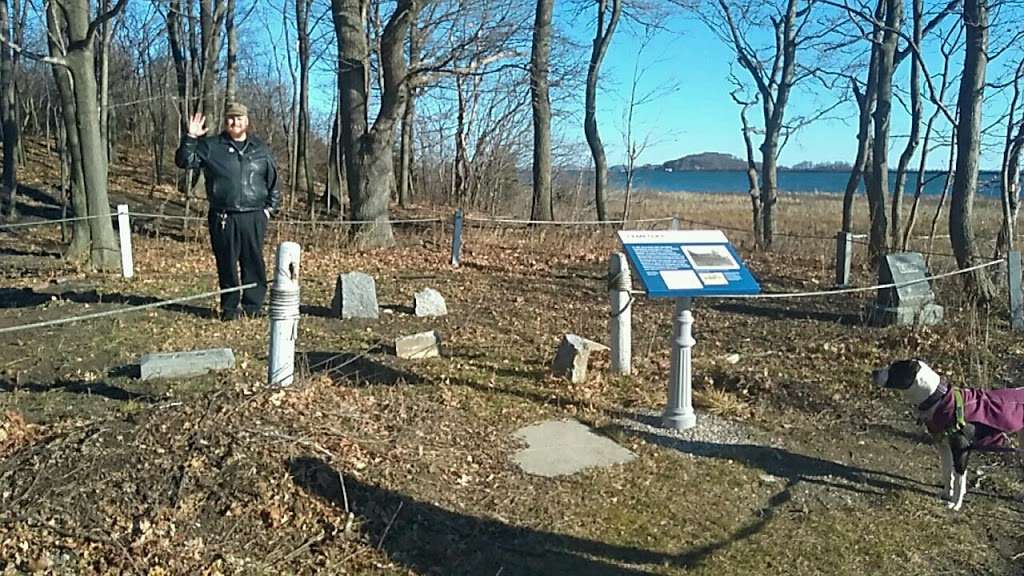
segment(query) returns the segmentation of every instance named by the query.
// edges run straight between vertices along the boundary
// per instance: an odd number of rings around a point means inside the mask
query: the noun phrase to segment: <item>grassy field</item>
[[[561,335],[571,332],[603,342],[607,333],[607,257],[618,248],[613,229],[579,226],[536,228],[468,224],[461,268],[449,266],[450,229],[442,223],[401,225],[396,249],[358,253],[347,249],[340,227],[277,222],[266,250],[271,263],[276,242],[292,239],[303,244],[297,384],[285,390],[266,389],[267,319],[219,322],[211,299],[46,328],[0,334],[0,572],[72,574],[763,574],[1019,574],[1024,566],[1024,490],[1017,458],[1002,454],[977,455],[963,512],[950,513],[938,499],[937,459],[927,437],[895,395],[874,389],[869,370],[899,357],[923,357],[952,382],[983,387],[1018,385],[1024,352],[1018,335],[1009,332],[1005,304],[979,310],[965,304],[956,277],[933,283],[947,320],[932,328],[875,328],[862,320],[874,291],[831,296],[753,300],[696,300],[694,366],[698,429],[674,435],[649,426],[665,403],[672,303],[637,297],[633,312],[633,377],[611,377],[599,359],[583,385],[552,378],[548,369]],[[150,217],[136,219],[134,280],[83,271],[59,258],[60,234],[53,226],[0,231],[0,328],[181,297],[217,289],[213,261],[201,226]],[[725,230],[768,293],[812,292],[831,288],[839,203],[835,196],[784,197],[779,203],[780,237],[773,252],[755,252],[748,232],[749,208],[744,196],[640,195],[633,212],[637,218],[679,216],[687,228],[707,226]],[[638,454],[632,463],[556,478],[528,476],[513,464],[516,429],[550,418],[577,418]],[[129,368],[143,353],[221,347],[232,347],[238,363],[231,371],[183,380],[139,382]],[[379,321],[334,319],[329,308],[337,273],[363,271],[375,277],[383,313]],[[436,328],[445,339],[442,358],[402,361],[391,353],[394,337]],[[433,286],[447,298],[448,317],[419,319],[409,312],[414,292]],[[170,196],[130,193],[126,184],[114,192],[140,213],[181,210]],[[931,273],[953,270],[948,238],[915,240],[915,248],[929,250]],[[976,222],[986,251],[998,220],[998,207],[979,201]],[[53,218],[55,209],[40,183],[28,215]],[[854,269],[855,285],[876,283],[859,244]],[[865,230],[863,199],[858,199],[858,230]]]

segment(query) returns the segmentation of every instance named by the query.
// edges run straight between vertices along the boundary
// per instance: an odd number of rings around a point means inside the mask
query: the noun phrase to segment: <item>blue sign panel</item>
[[[721,231],[715,230],[670,230],[666,231],[622,231],[618,233],[630,263],[639,276],[647,295],[654,298],[663,297],[677,298],[682,297],[741,295],[761,293],[760,286]]]

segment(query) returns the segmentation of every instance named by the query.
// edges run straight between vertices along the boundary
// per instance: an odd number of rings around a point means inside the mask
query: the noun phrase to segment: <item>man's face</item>
[[[245,139],[247,132],[249,121],[247,116],[228,116],[225,120],[225,125],[227,133],[232,139],[237,140]]]

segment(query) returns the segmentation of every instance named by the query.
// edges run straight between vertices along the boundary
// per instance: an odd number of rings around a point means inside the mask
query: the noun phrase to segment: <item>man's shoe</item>
[[[233,321],[239,319],[241,312],[239,309],[233,309],[231,310],[224,310],[221,312],[220,319],[223,321]]]
[[[243,312],[244,316],[248,318],[261,318],[265,316],[265,312],[261,309],[249,310],[251,309],[244,309]]]

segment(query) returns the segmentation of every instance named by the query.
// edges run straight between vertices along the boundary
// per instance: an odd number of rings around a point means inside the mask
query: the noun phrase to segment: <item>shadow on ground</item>
[[[421,377],[414,373],[397,369],[367,357],[365,354],[387,352],[385,347],[380,346],[360,354],[319,351],[300,353],[296,353],[296,366],[301,367],[306,374],[326,374],[334,381],[349,384],[370,384],[383,385],[416,384],[421,383]]]
[[[363,528],[371,544],[387,551],[389,559],[411,570],[424,574],[581,575],[644,575],[653,573],[634,567],[638,565],[673,563],[680,559],[676,556],[629,546],[616,545],[578,537],[515,526],[493,519],[474,516],[445,509],[387,489],[368,484],[350,476],[344,476],[317,457],[293,458],[288,464],[292,479],[301,488],[343,510],[350,510],[364,521]]]
[[[36,292],[30,289],[14,289],[0,288],[0,308],[25,308],[38,306],[54,298],[79,303],[86,303],[90,304],[105,303],[123,304],[129,306],[140,306],[166,301],[162,298],[118,293],[109,293],[99,294],[96,290],[80,291],[67,291],[58,293]],[[179,303],[160,306],[166,310],[187,314],[202,318],[216,318],[218,312],[214,309]]]
[[[104,397],[116,401],[142,401],[149,402],[155,400],[151,395],[136,393],[102,381],[66,380],[58,380],[52,383],[43,383],[37,382],[19,383],[8,378],[0,379],[0,390],[7,392],[14,392],[19,391],[37,393],[55,392],[60,391],[69,393]]]

